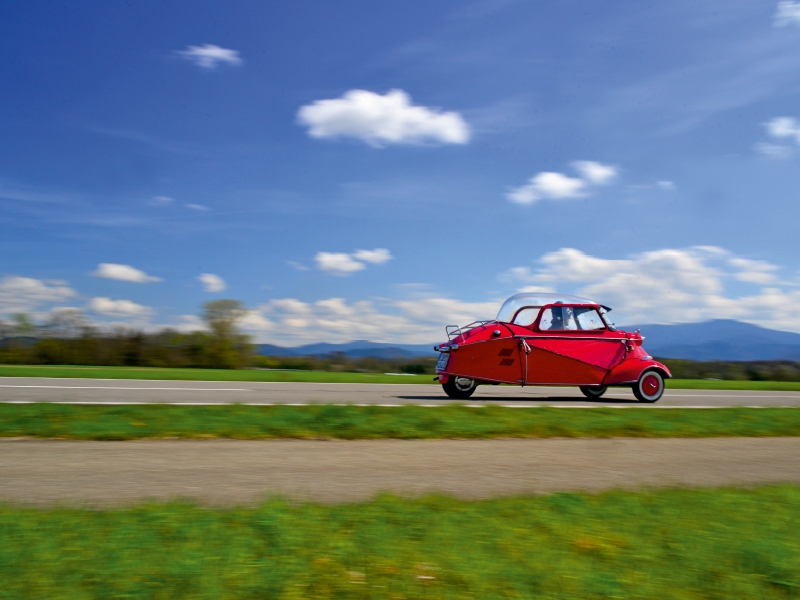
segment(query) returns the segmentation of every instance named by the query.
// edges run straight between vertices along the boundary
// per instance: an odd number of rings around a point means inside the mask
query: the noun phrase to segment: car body
[[[447,326],[448,341],[433,348],[441,353],[436,368],[439,380],[450,398],[469,398],[479,384],[514,384],[519,385],[578,386],[588,398],[599,398],[609,386],[630,386],[638,400],[645,402],[656,402],[664,391],[664,379],[671,377],[668,368],[648,355],[642,347],[643,338],[638,331],[631,333],[616,329],[606,316],[611,309],[586,298],[556,294],[522,293],[511,297],[503,304],[495,320],[475,322],[465,327]]]

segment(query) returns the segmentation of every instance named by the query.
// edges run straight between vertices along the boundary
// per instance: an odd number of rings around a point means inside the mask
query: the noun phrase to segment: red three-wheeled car
[[[446,328],[449,341],[434,347],[440,354],[436,371],[445,391],[450,398],[465,399],[471,396],[478,385],[482,383],[528,385],[578,386],[588,398],[600,398],[609,386],[628,386],[640,402],[656,402],[663,395],[665,378],[672,377],[666,366],[652,359],[642,348],[643,337],[637,332],[629,333],[616,329],[606,316],[611,309],[585,298],[555,294],[526,293],[513,296],[503,304],[495,320],[476,322],[464,327],[450,326]]]

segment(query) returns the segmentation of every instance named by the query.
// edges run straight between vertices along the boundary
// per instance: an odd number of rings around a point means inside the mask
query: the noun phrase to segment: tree
[[[22,337],[31,337],[35,335],[36,331],[36,326],[28,315],[23,313],[18,313],[11,316],[14,323],[14,327],[16,335]]]
[[[225,299],[206,302],[203,306],[203,312],[202,317],[208,326],[212,339],[209,350],[209,358],[212,366],[219,368],[240,368],[246,365],[249,358],[250,350],[248,338],[238,330],[237,323],[246,315],[247,311],[243,304],[237,300]]]

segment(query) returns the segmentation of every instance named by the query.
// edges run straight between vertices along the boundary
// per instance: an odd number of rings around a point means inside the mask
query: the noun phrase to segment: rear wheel
[[[453,399],[467,399],[473,394],[477,386],[477,382],[475,380],[467,378],[452,376],[442,386],[446,394]]]
[[[580,389],[581,391],[587,398],[594,399],[600,398],[607,390],[607,386],[581,386]]]
[[[633,392],[635,396],[640,402],[653,403],[660,399],[664,391],[664,381],[662,375],[657,371],[653,370],[649,370],[644,372],[633,386]]]

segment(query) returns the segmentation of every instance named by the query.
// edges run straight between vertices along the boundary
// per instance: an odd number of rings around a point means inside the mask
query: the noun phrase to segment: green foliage
[[[147,438],[203,438],[266,439],[272,438],[405,439],[518,437],[527,438],[571,437],[648,437],[652,438],[754,436],[800,436],[800,408],[750,409],[746,408],[657,410],[645,408],[568,410],[543,407],[522,410],[492,406],[477,408],[455,405],[445,405],[435,408],[408,405],[399,407],[319,405],[299,406],[259,406],[237,405],[208,406],[154,405],[76,405],[43,403],[39,404],[0,404],[0,437],[28,437],[103,440],[123,440]]]
[[[0,363],[12,364],[132,366],[202,368],[241,368],[249,365],[251,346],[245,336],[221,340],[205,332],[180,333],[168,330],[150,334],[127,330],[103,334],[92,329],[84,329],[75,336],[59,337],[48,335],[23,339],[15,338],[0,343]]]
[[[674,377],[681,379],[708,379],[754,381],[767,381],[800,382],[800,362],[782,361],[754,361],[750,362],[696,361],[669,359],[660,360],[667,365]]]
[[[302,599],[396,599],[619,598],[666,599],[793,598],[800,592],[800,545],[796,530],[800,512],[800,488],[787,486],[745,490],[723,489],[648,493],[562,494],[469,502],[438,496],[412,500],[383,495],[368,503],[328,506],[271,500],[257,507],[219,510],[184,504],[154,504],[118,510],[42,510],[0,507],[0,597],[6,600],[132,598],[137,599],[188,598],[220,600],[238,598]]]
[[[380,373],[326,372],[287,370],[233,370],[202,368],[109,367],[101,366],[40,365],[0,365],[0,377],[37,377],[171,380],[265,382],[359,383],[434,384],[432,376],[402,375],[387,375]]]
[[[247,311],[242,303],[236,300],[226,299],[220,299],[204,303],[202,317],[211,333],[210,342],[205,349],[210,365],[215,368],[241,368],[249,364],[250,347],[247,336],[241,334],[237,327],[238,321],[245,316]]]

